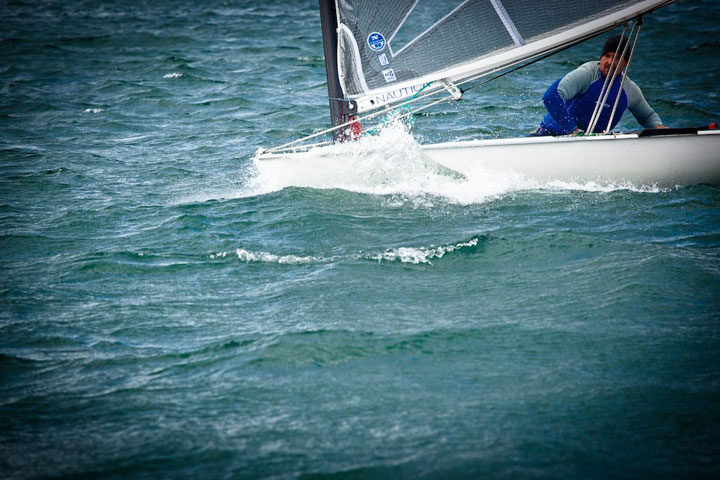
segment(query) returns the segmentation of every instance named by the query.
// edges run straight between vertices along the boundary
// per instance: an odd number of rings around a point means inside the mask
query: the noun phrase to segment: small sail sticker
[[[379,61],[382,66],[386,66],[390,63],[389,62],[385,53],[378,55],[378,57],[377,57]]]
[[[383,70],[382,72],[385,78],[386,82],[389,82],[396,81],[396,77],[394,73],[393,69],[386,69],[388,70]]]
[[[375,51],[381,51],[385,48],[386,44],[385,39],[383,35],[377,32],[372,32],[368,37],[367,41],[370,48]]]

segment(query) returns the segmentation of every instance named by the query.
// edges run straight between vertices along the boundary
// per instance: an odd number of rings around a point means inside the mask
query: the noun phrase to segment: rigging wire
[[[615,52],[610,68],[606,76],[599,96],[594,108],[590,121],[586,130],[587,133],[593,133],[609,95],[616,78],[619,74],[622,75],[621,60],[615,60],[615,56],[618,52]],[[625,58],[629,44],[629,40],[635,32],[636,24],[632,25],[627,42],[625,39],[625,34],[629,25],[625,23],[625,27],[621,36],[618,46],[624,45],[621,53],[619,59]],[[616,96],[617,100],[621,95],[619,90]]]
[[[610,131],[611,127],[619,102],[620,96],[620,92],[622,92],[627,75],[639,37],[640,33],[643,23],[642,18],[639,18],[636,24],[638,26],[632,48],[630,51],[630,53],[625,70],[620,83],[619,92],[616,98],[611,115],[604,133],[608,133]]]
[[[619,74],[621,77],[621,82],[616,96],[608,123],[602,133],[606,134],[610,132],[612,124],[619,102],[625,81],[639,37],[641,27],[643,23],[641,17],[632,25],[626,41],[624,39],[624,35],[627,30],[627,23],[621,37],[620,46],[624,40],[625,43],[620,58],[625,58],[631,41],[633,42],[624,71],[620,66],[621,62],[614,63],[603,84],[600,96],[601,101],[597,101],[586,132],[591,134],[595,129],[599,121],[602,109],[603,108],[611,90],[611,86]]]
[[[591,116],[587,126],[584,131],[589,134],[593,132],[599,115],[601,110],[601,106],[604,105],[606,97],[610,87],[614,81],[620,61],[615,63],[611,63],[611,67],[608,71],[608,73],[605,77],[602,87],[597,99]],[[622,43],[628,28],[628,23],[625,23],[623,31],[620,37],[620,43],[617,45],[622,45]],[[620,58],[622,58],[621,54]]]

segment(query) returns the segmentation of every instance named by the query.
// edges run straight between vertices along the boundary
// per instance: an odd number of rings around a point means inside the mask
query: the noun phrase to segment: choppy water
[[[324,64],[315,2],[1,1],[0,54],[0,478],[170,478],[527,478],[716,478],[720,472],[720,189],[708,186],[662,189],[644,185],[540,184],[512,176],[459,179],[438,174],[411,153],[419,141],[521,136],[543,116],[539,96],[550,81],[599,53],[600,39],[470,93],[463,102],[417,116],[411,134],[397,126],[357,147],[387,145],[383,158],[359,155],[342,173],[279,171],[254,165],[255,150],[289,141],[328,124]],[[708,0],[682,2],[647,17],[632,75],[668,125],[701,125],[720,118],[720,7]],[[627,115],[623,128],[638,127]]]

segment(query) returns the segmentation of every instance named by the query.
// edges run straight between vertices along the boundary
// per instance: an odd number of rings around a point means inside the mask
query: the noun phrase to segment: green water
[[[316,2],[63,2],[1,1],[4,28],[0,37],[0,478],[717,478],[720,468],[720,189],[705,185],[668,189],[644,185],[542,184],[507,175],[462,179],[439,175],[410,154],[415,142],[525,135],[542,117],[541,94],[550,81],[599,53],[601,38],[468,94],[462,102],[417,116],[411,133],[393,129],[372,141],[387,147],[388,157],[370,159],[341,178],[319,171],[281,172],[258,169],[252,160],[256,150],[298,138],[328,124],[324,65]],[[701,125],[720,118],[720,8],[710,0],[681,2],[647,17],[632,75],[665,122],[672,126]],[[638,128],[628,114],[622,128]]]

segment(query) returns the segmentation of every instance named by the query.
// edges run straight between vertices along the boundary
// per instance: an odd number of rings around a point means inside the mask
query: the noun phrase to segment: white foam
[[[102,112],[103,110],[104,109],[96,108],[89,108],[84,110],[84,113],[93,113],[93,114]]]
[[[287,255],[278,255],[266,252],[253,252],[243,249],[237,249],[235,252],[239,260],[250,263],[251,262],[273,263],[284,264],[303,264],[326,263],[333,260],[323,257]]]
[[[174,73],[165,74],[163,77],[163,78],[168,79],[174,78],[178,78],[183,76],[183,73],[174,72]]]
[[[250,251],[242,248],[238,248],[233,252],[217,252],[209,255],[211,259],[216,259],[225,258],[233,254],[242,262],[251,263],[266,263],[289,264],[319,264],[328,263],[337,260],[341,260],[341,257],[305,256],[301,256],[289,254],[283,255],[275,254],[261,251],[257,252]]]
[[[357,141],[316,148],[303,153],[296,154],[292,161],[254,159],[254,174],[248,186],[247,195],[265,194],[291,186],[324,189],[341,189],[354,192],[381,195],[400,195],[411,199],[438,197],[452,203],[468,204],[484,202],[514,190],[536,188],[538,184],[529,181],[516,174],[502,172],[489,173],[478,165],[460,173],[439,165],[427,156],[405,126],[397,121],[385,126],[377,135],[367,135]]]
[[[593,192],[602,192],[606,193],[615,191],[624,190],[641,193],[657,193],[670,190],[667,188],[661,188],[656,185],[646,186],[643,185],[639,186],[629,182],[599,182],[595,181],[585,182],[570,182],[555,180],[547,184],[548,187],[559,190],[571,190]]]
[[[379,261],[399,261],[405,263],[419,264],[422,263],[432,264],[431,260],[441,258],[449,253],[464,247],[470,247],[478,245],[478,239],[475,238],[467,242],[464,242],[453,245],[424,248],[401,247],[387,251],[383,253],[372,256],[369,258]]]
[[[228,257],[234,253],[238,260],[248,263],[267,263],[299,265],[304,264],[323,264],[346,261],[369,260],[380,262],[395,262],[432,265],[432,260],[439,259],[456,250],[466,247],[472,247],[478,244],[478,238],[474,238],[468,241],[442,246],[418,247],[399,247],[379,253],[364,253],[330,256],[304,256],[289,254],[277,254],[261,251],[251,251],[240,247],[233,252],[218,252],[210,254],[210,259],[219,259]]]
[[[130,143],[145,139],[151,136],[149,135],[138,135],[134,136],[122,137],[116,139],[115,141],[119,143]]]

